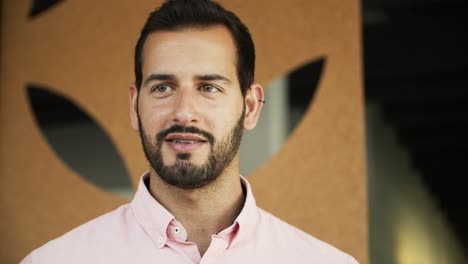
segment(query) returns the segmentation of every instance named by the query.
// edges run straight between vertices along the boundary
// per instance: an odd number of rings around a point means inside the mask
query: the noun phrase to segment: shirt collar
[[[142,227],[157,245],[161,248],[167,240],[167,235],[166,231],[170,222],[174,219],[174,216],[155,199],[150,193],[145,183],[149,178],[149,172],[146,172],[140,179],[137,191],[134,196],[131,205],[137,220]]]
[[[234,239],[242,241],[244,238],[248,239],[252,235],[255,228],[257,224],[258,218],[258,209],[256,203],[250,184],[245,177],[241,176],[240,177],[241,182],[245,189],[245,196],[246,194],[244,205],[240,213],[236,219],[234,223],[238,225],[238,230],[232,230],[237,232],[231,232],[230,240],[228,246],[230,246]]]
[[[149,174],[147,171],[140,179],[137,191],[131,203],[136,219],[148,235],[149,235],[159,248],[163,247],[168,239],[167,235],[169,226],[175,219],[173,215],[165,208],[151,195],[145,182],[149,179]],[[249,183],[246,178],[240,176],[241,183],[245,189],[245,200],[244,205],[240,213],[231,226],[216,234],[226,240],[226,248],[228,248],[234,240],[240,240],[244,237],[251,235],[258,221],[258,213],[256,203]]]

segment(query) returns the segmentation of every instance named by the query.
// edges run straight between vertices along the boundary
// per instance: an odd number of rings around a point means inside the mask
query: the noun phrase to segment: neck
[[[236,158],[215,181],[201,188],[195,189],[182,189],[168,184],[159,177],[154,170],[150,170],[150,191],[153,197],[169,211],[183,225],[187,232],[189,241],[195,242],[198,246],[201,256],[206,251],[211,241],[211,235],[215,234],[231,225],[242,209],[245,199],[239,177],[237,166],[238,163]]]

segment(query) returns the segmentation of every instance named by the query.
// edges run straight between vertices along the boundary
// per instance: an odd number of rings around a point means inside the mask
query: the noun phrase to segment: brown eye
[[[162,85],[158,85],[154,87],[153,87],[152,91],[158,93],[168,93],[173,91],[173,88],[167,85],[161,84]]]
[[[201,91],[203,92],[212,93],[219,92],[220,90],[220,89],[212,85],[206,84],[208,85],[202,85],[200,88]]]

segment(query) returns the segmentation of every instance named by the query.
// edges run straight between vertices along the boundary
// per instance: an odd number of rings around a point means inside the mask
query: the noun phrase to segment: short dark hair
[[[157,31],[174,31],[186,28],[205,28],[216,25],[223,25],[229,30],[233,38],[237,51],[237,75],[243,97],[247,90],[253,82],[254,78],[255,58],[255,50],[251,35],[248,29],[234,13],[226,10],[219,4],[209,0],[167,0],[164,4],[150,14],[142,30],[135,48],[135,69],[135,80],[138,91],[142,84],[142,50],[146,39],[149,34]]]

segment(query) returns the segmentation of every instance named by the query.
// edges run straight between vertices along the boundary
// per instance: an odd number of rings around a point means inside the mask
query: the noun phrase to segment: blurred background
[[[370,238],[370,263],[468,263],[466,257],[468,246],[468,196],[466,180],[468,156],[468,82],[467,1],[401,0],[363,0],[362,5],[363,39],[366,107],[366,128]]]
[[[468,193],[466,189],[468,141],[468,119],[467,16],[468,6],[466,0],[363,0],[361,4],[362,46],[364,73],[366,153],[367,157],[369,260],[372,264],[398,263],[405,264],[467,264],[468,242]],[[94,184],[127,199],[133,195],[133,188],[124,164],[114,146],[100,126],[77,105],[40,84],[29,84],[27,88],[29,100],[37,122],[52,148],[68,166]],[[266,102],[258,127],[253,131],[245,133],[241,148],[241,173],[248,176],[277,152],[302,118],[313,100],[317,86],[327,61],[324,57],[310,61],[267,85]],[[35,1],[30,16],[38,15],[58,1]],[[91,155],[87,152],[91,146],[96,151]]]

